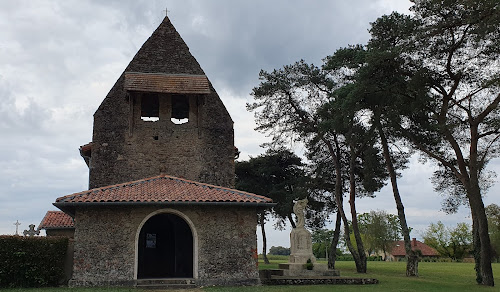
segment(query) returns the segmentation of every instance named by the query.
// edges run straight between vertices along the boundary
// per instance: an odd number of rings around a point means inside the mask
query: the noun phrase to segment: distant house
[[[70,238],[73,238],[75,229],[74,224],[73,218],[65,213],[61,211],[48,211],[42,220],[38,228],[40,230],[45,230],[47,236],[62,236]]]
[[[411,246],[412,250],[416,250],[420,251],[420,257],[429,259],[436,258],[440,257],[439,253],[433,248],[424,243],[413,238],[411,242]],[[387,261],[399,261],[404,259],[406,254],[405,251],[404,241],[396,241],[392,249],[387,257]]]

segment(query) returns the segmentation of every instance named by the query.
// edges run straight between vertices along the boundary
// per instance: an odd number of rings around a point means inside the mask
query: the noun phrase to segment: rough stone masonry
[[[273,205],[271,199],[233,189],[235,152],[233,132],[233,121],[212,85],[169,19],[165,17],[162,23],[140,49],[118,79],[95,113],[92,142],[80,147],[80,153],[89,167],[89,190],[58,198],[54,205],[75,219],[73,276],[70,282],[71,286],[137,285],[140,280],[159,278],[163,282],[180,276],[197,285],[249,285],[258,284],[256,229],[257,213],[262,209]]]

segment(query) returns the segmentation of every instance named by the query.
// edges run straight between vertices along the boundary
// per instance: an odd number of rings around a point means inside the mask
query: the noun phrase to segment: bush
[[[383,260],[382,256],[369,256],[367,259],[367,261],[381,261]]]
[[[286,256],[290,255],[290,248],[286,248],[281,246],[275,247],[276,246],[272,246],[269,251],[269,254],[272,255],[286,255]]]
[[[337,256],[336,261],[354,261],[354,259],[352,255],[348,254],[342,254],[344,255]]]
[[[68,242],[68,238],[50,237],[32,237],[10,236],[0,236],[0,287],[30,287],[57,286],[64,277],[64,260],[67,252]]]

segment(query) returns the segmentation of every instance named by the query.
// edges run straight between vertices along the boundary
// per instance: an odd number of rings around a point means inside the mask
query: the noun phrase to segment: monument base
[[[295,263],[284,263],[279,265],[279,269],[283,270],[283,276],[292,277],[302,276],[309,277],[320,277],[329,276],[331,277],[336,276],[340,276],[340,272],[336,270],[329,270],[327,264],[322,264],[314,263],[312,270],[308,270],[305,264]]]

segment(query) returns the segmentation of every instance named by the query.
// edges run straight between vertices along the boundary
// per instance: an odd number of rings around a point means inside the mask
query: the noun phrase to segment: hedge
[[[10,236],[0,236],[0,287],[31,287],[58,286],[64,277],[64,263],[68,245],[68,239],[60,237],[32,237]]]

